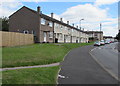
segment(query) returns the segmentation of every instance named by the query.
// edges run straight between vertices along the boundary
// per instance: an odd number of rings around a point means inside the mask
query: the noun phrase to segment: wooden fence
[[[32,34],[27,34],[12,32],[6,32],[0,31],[0,46],[15,46],[24,45],[33,44],[34,43],[34,39]]]

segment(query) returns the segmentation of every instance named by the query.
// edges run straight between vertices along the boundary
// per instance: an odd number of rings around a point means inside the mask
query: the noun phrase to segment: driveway
[[[65,58],[63,62],[59,65],[61,65],[61,70],[59,74],[59,75],[64,76],[66,77],[64,78],[58,78],[58,83],[61,84],[116,84],[119,82],[115,79],[107,72],[93,59],[89,53],[92,48],[93,50],[94,46],[92,45],[89,46],[85,46],[74,49],[68,53],[68,54]]]

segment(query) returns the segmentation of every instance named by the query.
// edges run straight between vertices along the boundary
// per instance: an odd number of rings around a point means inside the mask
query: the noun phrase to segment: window
[[[29,34],[29,31],[27,30],[23,30],[24,35],[25,34]]]
[[[94,35],[94,36],[98,36],[96,32]]]
[[[62,29],[63,28],[61,24],[60,28]]]
[[[31,33],[35,36],[36,36],[36,33],[33,29]]]
[[[67,30],[67,27],[65,27],[65,30]]]
[[[63,35],[61,33],[60,36],[59,36],[61,40],[63,39]]]
[[[53,38],[53,32],[49,32],[49,38]]]
[[[72,31],[73,32],[74,32],[73,28]]]
[[[45,21],[47,21],[43,18],[41,18],[41,24],[45,25]]]
[[[49,26],[52,27],[53,27],[53,23],[51,22],[49,22]]]

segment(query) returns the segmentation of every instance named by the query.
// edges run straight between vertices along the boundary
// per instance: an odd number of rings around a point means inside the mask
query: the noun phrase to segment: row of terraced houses
[[[52,17],[55,15],[52,13],[51,12],[51,16],[48,16],[42,13],[39,6],[37,7],[37,11],[31,9],[25,6],[23,6],[23,7],[14,13],[10,16],[9,17],[9,31],[12,32],[16,32],[28,34],[33,34],[34,36],[34,41],[37,43],[49,42],[50,43],[83,43],[88,42],[88,38],[89,38],[87,33],[84,31],[79,29],[73,25],[71,26],[68,20],[65,24],[62,19],[61,17],[60,20],[60,21]]]

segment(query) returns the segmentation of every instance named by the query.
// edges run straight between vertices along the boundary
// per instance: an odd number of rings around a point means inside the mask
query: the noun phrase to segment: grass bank
[[[74,48],[76,48],[82,46],[90,45],[93,43],[83,43],[79,44],[75,43],[74,44],[68,43],[70,44],[36,44],[27,46],[13,47],[9,47],[3,48],[3,67],[13,67],[18,66],[37,65],[48,64],[62,61],[67,52]],[[56,84],[56,78],[58,73],[59,67],[60,66],[56,66],[56,67],[36,68],[24,69],[11,70],[3,71],[2,73],[3,75],[2,80],[3,86],[6,84],[10,85],[11,84],[44,84]]]
[[[2,53],[2,64],[3,62],[2,66],[3,68],[8,67],[12,67],[27,66],[38,65],[49,64],[58,62],[62,61],[62,60],[68,51],[74,48],[80,47],[81,46],[90,45],[93,43],[80,43],[82,44],[76,43],[71,43],[67,44],[36,44],[27,46],[13,47],[9,47],[3,48]]]
[[[8,85],[13,84],[55,84],[56,82],[57,75],[59,68],[59,66],[55,66],[55,67],[38,68],[23,69],[11,70],[3,71],[3,78],[2,82],[3,86],[5,85],[3,84],[10,84]]]

